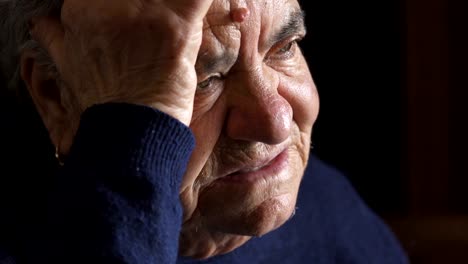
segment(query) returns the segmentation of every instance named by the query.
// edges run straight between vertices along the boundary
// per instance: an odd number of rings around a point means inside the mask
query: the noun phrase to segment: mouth
[[[234,183],[238,183],[255,182],[259,180],[268,180],[275,177],[279,176],[283,171],[287,169],[288,165],[288,153],[287,148],[277,155],[258,163],[260,165],[248,166],[244,167],[217,180],[220,181]]]

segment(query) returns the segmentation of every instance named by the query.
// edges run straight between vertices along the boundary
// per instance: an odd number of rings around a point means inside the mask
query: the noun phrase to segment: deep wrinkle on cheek
[[[284,97],[289,103],[293,110],[293,119],[295,124],[299,127],[299,131],[309,133],[317,117],[319,109],[319,101],[317,92],[313,81],[310,76],[304,75],[298,75],[294,78],[283,76],[280,81],[279,92],[282,97]]]
[[[290,78],[304,78],[304,74],[306,74],[305,70],[307,70],[307,67],[305,67],[306,63],[304,59],[302,57],[304,56],[300,52],[298,47],[295,48],[297,48],[296,52],[297,52],[292,59],[286,61],[278,62],[268,62],[271,66],[273,68],[280,73],[280,74]]]

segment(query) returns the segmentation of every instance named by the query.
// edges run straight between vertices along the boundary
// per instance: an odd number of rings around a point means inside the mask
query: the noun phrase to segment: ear
[[[60,88],[57,84],[56,77],[54,73],[50,71],[47,66],[40,64],[38,60],[38,53],[31,50],[24,50],[20,58],[21,76],[25,83],[34,104],[44,124],[48,131],[53,144],[57,147],[59,147],[65,135],[67,128],[67,112],[63,104]]]

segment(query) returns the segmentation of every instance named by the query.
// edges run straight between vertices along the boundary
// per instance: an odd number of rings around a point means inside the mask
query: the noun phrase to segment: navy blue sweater
[[[354,263],[407,263],[406,258],[394,236],[380,219],[366,206],[341,174],[312,156],[302,182],[295,216],[280,228],[259,238],[254,238],[231,253],[202,261],[178,257],[178,240],[182,219],[182,211],[178,195],[182,176],[194,145],[194,137],[188,128],[176,120],[162,113],[147,107],[123,104],[105,104],[90,108],[84,114],[73,146],[64,166],[58,174],[49,193],[46,216],[36,228],[41,229],[23,248],[0,254],[0,263],[73,263],[227,263],[337,263],[341,264]]]

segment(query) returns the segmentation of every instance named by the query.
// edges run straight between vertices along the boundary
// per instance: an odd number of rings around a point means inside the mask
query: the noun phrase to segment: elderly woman
[[[50,174],[51,187],[42,214],[28,220],[29,230],[38,229],[37,236],[15,238],[16,242],[2,241],[4,261],[23,263],[377,263],[406,263],[406,259],[390,231],[361,201],[341,175],[309,155],[311,131],[318,112],[318,97],[312,78],[297,43],[306,35],[303,12],[296,0],[91,0],[2,0],[1,5],[3,16],[4,73],[11,79],[10,86],[27,90],[55,148],[60,167],[55,178]]]

